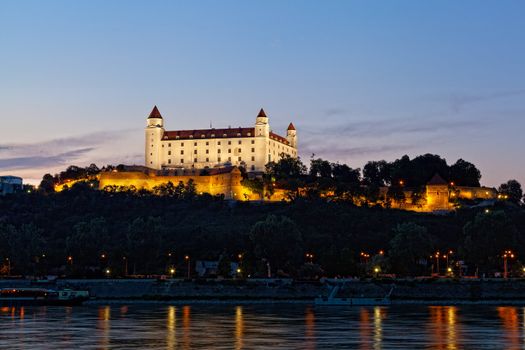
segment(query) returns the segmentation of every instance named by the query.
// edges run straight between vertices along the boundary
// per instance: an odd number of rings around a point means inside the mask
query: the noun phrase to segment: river
[[[0,349],[268,349],[272,348],[293,349],[525,349],[525,306],[491,306],[487,305],[451,306],[400,305],[385,307],[319,307],[299,304],[217,305],[179,305],[134,304],[130,305],[91,305],[79,307],[0,307]]]

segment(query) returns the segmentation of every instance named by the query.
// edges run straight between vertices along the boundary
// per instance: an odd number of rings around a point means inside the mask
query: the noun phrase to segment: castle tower
[[[269,137],[270,128],[269,123],[269,119],[266,115],[263,109],[261,108],[256,118],[255,132],[255,136],[258,136]]]
[[[161,143],[164,132],[163,123],[163,119],[156,105],[154,107],[147,119],[147,125],[145,129],[145,166],[149,168],[156,169],[160,170],[162,168],[161,157],[162,156],[161,151],[162,146]]]
[[[261,108],[256,118],[255,129],[254,147],[255,149],[255,163],[257,164],[254,168],[249,170],[264,171],[265,164],[272,160],[271,156],[269,152],[269,147],[268,143],[270,136],[270,132],[269,119],[262,108]]]
[[[297,132],[293,124],[294,123],[290,123],[287,129],[287,133],[286,138],[287,140],[293,148],[297,148]]]

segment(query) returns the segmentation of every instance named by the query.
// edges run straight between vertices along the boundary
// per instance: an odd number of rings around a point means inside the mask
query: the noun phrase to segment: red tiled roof
[[[151,118],[158,118],[162,119],[162,116],[159,111],[156,105],[155,105],[148,118],[148,119]]]
[[[222,138],[230,138],[247,137],[251,137],[255,135],[255,128],[227,128],[223,129],[209,129],[187,130],[167,131],[164,133],[163,140],[190,139],[199,139]]]
[[[287,145],[289,145],[289,143],[286,138],[283,137],[272,132],[270,132],[270,138],[278,141]]]
[[[296,130],[294,125],[292,124],[294,123],[290,123],[287,129],[288,130]]]
[[[448,185],[447,181],[445,181],[437,172],[427,184],[430,185]]]
[[[267,117],[263,109],[264,108],[261,108],[257,116],[257,118],[262,117],[267,118]]]

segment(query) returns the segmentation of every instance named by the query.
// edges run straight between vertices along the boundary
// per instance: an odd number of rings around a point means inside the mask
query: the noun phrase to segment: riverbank
[[[443,279],[409,280],[325,280],[318,282],[304,282],[287,279],[270,279],[189,281],[181,279],[59,279],[47,282],[37,282],[26,279],[5,280],[0,280],[0,288],[21,287],[69,288],[79,290],[89,290],[93,302],[102,301],[106,303],[116,302],[187,303],[209,303],[213,302],[222,303],[238,302],[255,303],[309,303],[319,296],[327,296],[335,283],[343,284],[337,296],[342,297],[383,297],[393,288],[391,295],[392,302],[396,304],[415,303],[427,303],[439,305],[480,303],[491,304],[525,304],[525,279],[501,280],[489,280],[471,279],[459,280]]]

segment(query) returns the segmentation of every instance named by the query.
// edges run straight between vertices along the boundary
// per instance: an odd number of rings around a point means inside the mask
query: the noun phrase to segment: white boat
[[[390,297],[395,286],[392,286],[388,294],[383,297],[375,298],[367,297],[363,296],[357,297],[336,297],[342,285],[335,285],[328,296],[321,296],[315,299],[315,305],[336,306],[371,306],[390,305],[391,301]]]
[[[79,305],[89,298],[89,291],[79,291],[68,289],[55,290],[43,288],[23,288],[15,287],[13,288],[6,288],[0,289],[0,306],[21,305]]]

